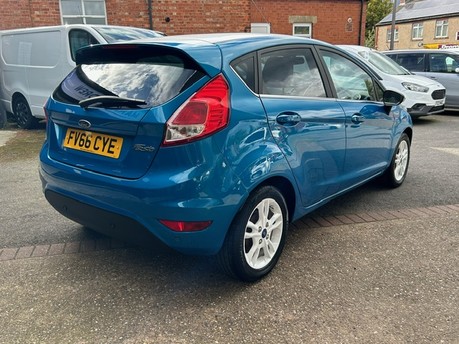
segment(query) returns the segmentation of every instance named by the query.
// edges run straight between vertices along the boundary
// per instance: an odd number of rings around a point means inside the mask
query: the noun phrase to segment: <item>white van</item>
[[[0,111],[10,112],[21,128],[32,128],[39,120],[44,118],[43,106],[47,99],[61,81],[75,66],[75,53],[78,49],[92,44],[109,43],[162,36],[162,33],[150,30],[131,27],[102,25],[61,25],[63,26],[41,27],[0,31]]]

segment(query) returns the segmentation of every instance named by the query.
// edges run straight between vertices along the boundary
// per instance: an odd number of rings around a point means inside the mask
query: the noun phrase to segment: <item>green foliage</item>
[[[366,36],[365,45],[370,47],[374,47],[375,41],[374,43],[375,35],[375,25],[386,16],[390,13],[393,7],[393,3],[389,0],[369,0],[367,7],[366,25],[365,38]]]

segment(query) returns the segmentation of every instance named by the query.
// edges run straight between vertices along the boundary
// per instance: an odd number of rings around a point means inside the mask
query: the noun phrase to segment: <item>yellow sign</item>
[[[424,48],[429,49],[457,49],[459,48],[459,44],[452,43],[448,43],[444,44],[434,43],[436,44],[423,44]]]

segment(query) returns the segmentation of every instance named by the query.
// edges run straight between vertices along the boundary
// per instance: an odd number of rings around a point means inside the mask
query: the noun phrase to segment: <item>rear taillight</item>
[[[198,91],[181,106],[166,123],[166,134],[163,142],[163,146],[175,145],[194,141],[210,135],[218,131],[227,125],[229,118],[229,88],[225,79],[222,75],[218,75]]]

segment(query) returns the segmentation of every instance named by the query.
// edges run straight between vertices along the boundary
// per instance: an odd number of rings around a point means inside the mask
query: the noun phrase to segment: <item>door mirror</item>
[[[402,103],[404,99],[404,96],[401,94],[397,92],[390,90],[386,90],[383,94],[383,101],[385,106],[389,106],[390,107],[398,105]]]

